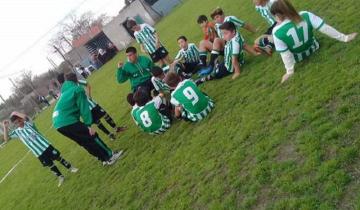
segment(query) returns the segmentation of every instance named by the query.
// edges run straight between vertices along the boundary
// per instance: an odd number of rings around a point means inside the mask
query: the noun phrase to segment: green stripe
[[[106,150],[106,151],[108,154],[110,158],[112,156],[112,152],[107,146],[102,143],[103,142],[99,140],[97,136],[95,139],[95,140],[97,144],[105,150]]]

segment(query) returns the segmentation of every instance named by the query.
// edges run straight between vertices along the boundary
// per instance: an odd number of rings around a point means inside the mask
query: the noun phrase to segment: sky
[[[60,64],[61,60],[59,56],[53,53],[48,44],[53,34],[57,32],[59,23],[72,11],[78,15],[91,10],[96,16],[103,13],[111,17],[116,16],[124,5],[124,0],[63,0],[59,1],[51,0],[0,0],[0,41],[1,45],[0,56],[0,95],[7,99],[12,93],[12,86],[8,78],[15,79],[21,75],[22,70],[30,70],[35,74],[40,74],[49,70],[52,66],[45,57],[50,57],[56,64]]]

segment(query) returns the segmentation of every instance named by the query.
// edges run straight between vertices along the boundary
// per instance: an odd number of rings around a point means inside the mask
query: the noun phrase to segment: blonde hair
[[[278,16],[279,18],[283,19],[287,18],[296,23],[298,23],[302,21],[302,18],[293,6],[288,0],[276,0],[271,7],[270,11],[274,16]]]

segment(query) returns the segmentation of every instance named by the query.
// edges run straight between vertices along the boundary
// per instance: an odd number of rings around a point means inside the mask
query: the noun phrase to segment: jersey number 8
[[[144,126],[146,127],[150,127],[152,124],[152,122],[149,116],[149,115],[148,111],[145,111],[141,113],[140,116],[141,119]]]
[[[184,89],[183,92],[183,93],[187,99],[191,100],[192,104],[193,105],[194,105],[199,101],[199,97],[198,96],[195,92],[191,87],[188,87]]]

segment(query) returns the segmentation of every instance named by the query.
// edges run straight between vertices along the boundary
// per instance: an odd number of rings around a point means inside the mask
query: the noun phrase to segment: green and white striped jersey
[[[232,58],[235,57],[238,59],[240,65],[244,64],[243,40],[239,35],[238,33],[236,36],[226,43],[224,50],[224,62],[225,66],[229,72],[233,72],[234,70],[232,62]]]
[[[158,96],[143,106],[135,108],[134,110],[134,107],[132,113],[134,120],[135,120],[137,125],[144,131],[151,134],[160,134],[164,132],[169,128],[170,128],[170,120],[165,116],[161,114],[158,110],[163,102],[161,97]]]
[[[89,109],[91,110],[95,108],[98,104],[91,98],[87,97],[87,99],[89,103]],[[88,83],[87,82],[86,80],[78,80],[78,83],[83,86],[86,87]]]
[[[245,22],[241,20],[234,16],[227,16],[224,18],[224,22],[230,22],[234,23],[236,27],[238,32],[240,33],[239,30],[239,28],[244,26],[245,24]],[[220,28],[220,26],[223,24],[217,23],[216,22],[215,27],[216,31],[219,37],[219,38],[223,39],[223,34]]]
[[[296,62],[299,62],[313,53],[319,48],[319,44],[313,34],[313,29],[319,30],[324,24],[324,20],[310,12],[303,11],[299,13],[303,20],[299,23],[296,24],[288,19],[284,21],[273,29],[273,34],[276,51],[280,52],[284,52],[288,50],[293,54]]]
[[[170,87],[164,82],[160,79],[156,77],[152,76],[151,81],[156,91],[161,92],[170,92]]]
[[[180,49],[180,50],[176,56],[175,59],[180,59],[185,61],[185,63],[199,63],[200,61],[199,53],[199,49],[197,47],[194,43],[189,43],[187,49]]]
[[[263,6],[261,6],[259,5],[255,7],[257,12],[265,19],[270,26],[271,26],[276,23],[276,21],[274,17],[271,13],[270,11],[272,4],[277,0],[270,0]]]
[[[148,24],[144,23],[145,24],[140,24],[140,29],[139,31],[135,31],[134,34],[136,40],[139,44],[143,44],[144,47],[146,51],[150,54],[154,53],[156,50],[156,38],[155,36],[156,30]]]
[[[171,103],[175,106],[181,106],[183,109],[182,116],[194,122],[201,120],[207,116],[211,111],[214,107],[214,103],[210,98],[200,91],[196,85],[192,80],[186,79],[178,84],[178,85],[171,95]]]
[[[39,157],[50,145],[46,138],[41,135],[38,131],[33,123],[26,121],[23,128],[19,127],[9,133],[10,138],[19,138],[23,144],[25,144],[32,152],[36,157]]]

